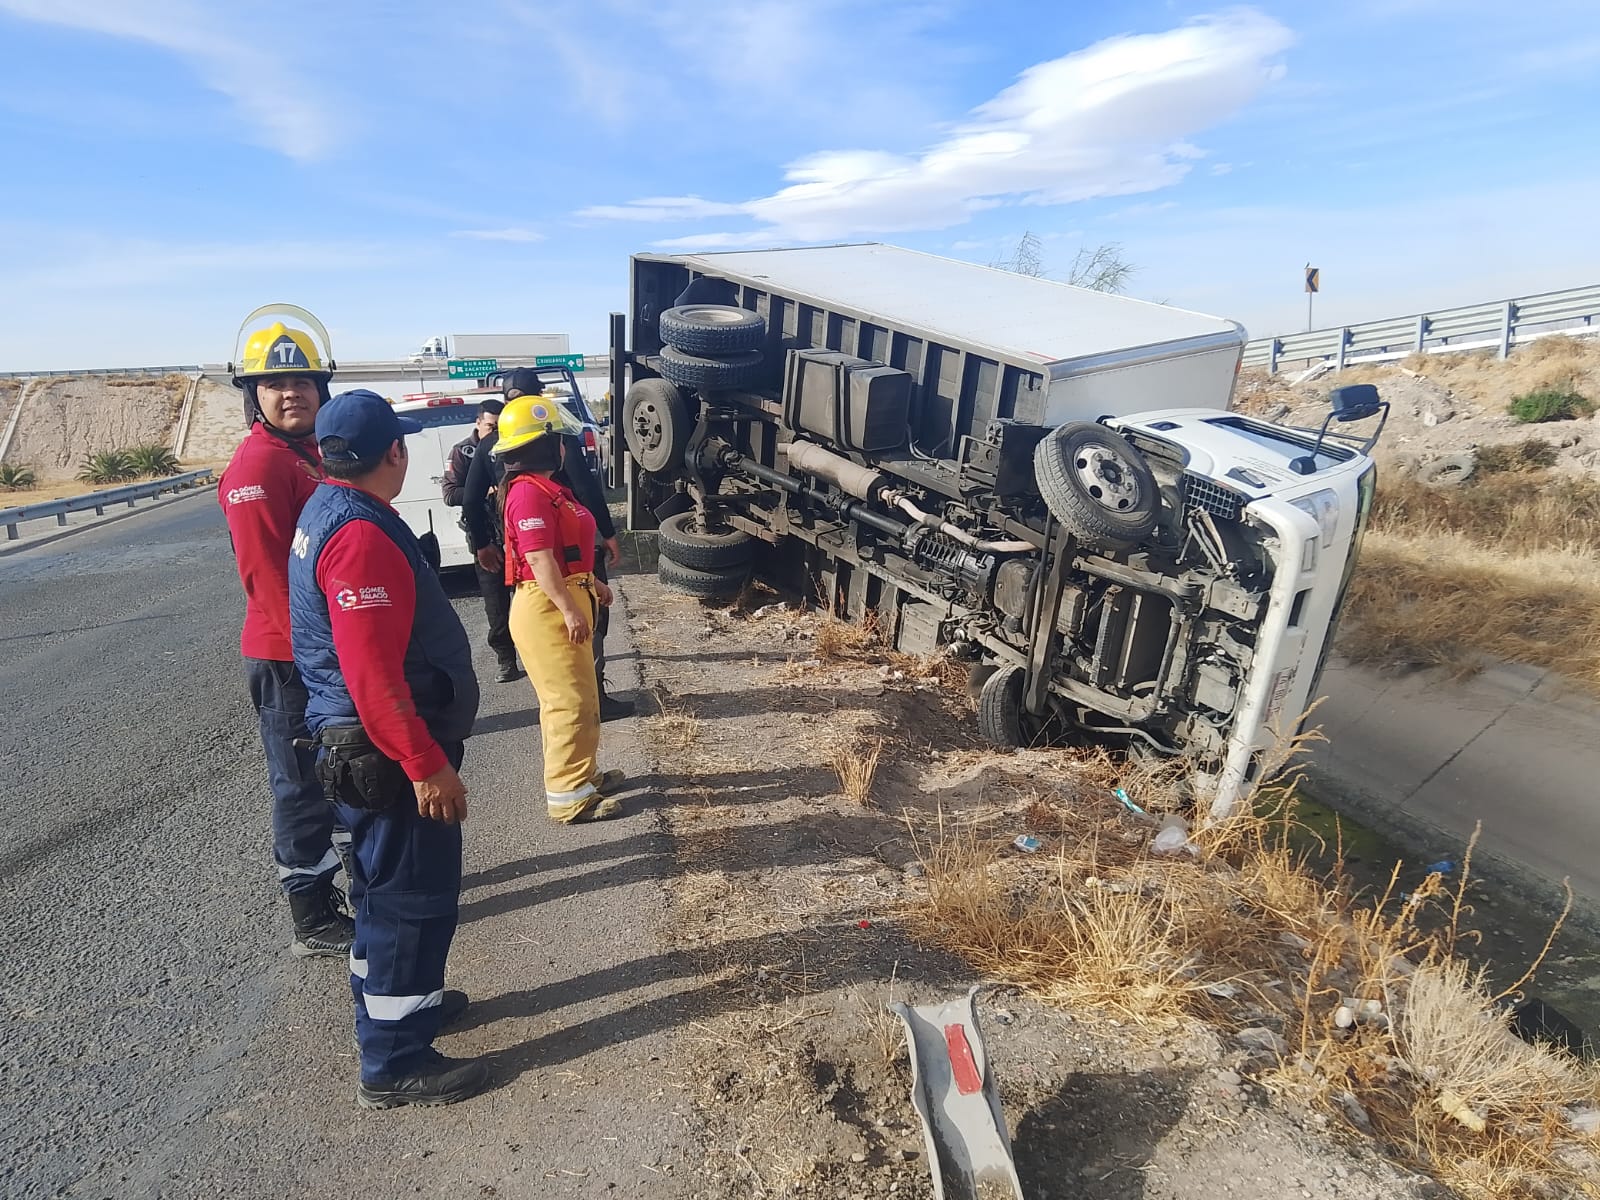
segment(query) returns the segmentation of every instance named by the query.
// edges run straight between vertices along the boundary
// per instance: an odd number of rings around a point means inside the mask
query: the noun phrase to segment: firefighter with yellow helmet
[[[605,795],[623,782],[622,771],[599,771],[600,705],[596,667],[589,647],[599,610],[612,604],[611,588],[595,575],[596,523],[594,515],[554,476],[562,464],[562,450],[571,420],[556,398],[530,393],[508,401],[500,415],[497,443],[492,451],[504,466],[503,505],[506,584],[514,588],[510,614],[511,635],[539,699],[548,815],[562,824],[603,819],[621,811],[616,799]]]
[[[294,954],[301,957],[346,957],[354,931],[334,881],[340,858],[332,809],[314,772],[314,753],[294,743],[308,738],[305,722],[306,690],[292,659],[288,605],[288,560],[300,511],[323,477],[314,429],[318,408],[329,399],[329,381],[335,367],[326,330],[313,314],[292,305],[269,305],[252,312],[240,327],[231,368],[234,384],[241,389],[247,433],[220,479],[218,496],[226,517],[247,604],[240,644],[265,754],[271,793],[274,855],[279,881],[292,913]]]

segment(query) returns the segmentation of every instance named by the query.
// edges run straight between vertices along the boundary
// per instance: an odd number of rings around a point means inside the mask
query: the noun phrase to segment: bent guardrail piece
[[[94,492],[81,496],[0,510],[0,524],[6,528],[8,540],[17,540],[18,525],[25,521],[55,516],[58,525],[65,526],[67,513],[93,509],[97,515],[103,515],[105,507],[124,502],[130,509],[138,499],[157,495],[168,490],[181,490],[211,479],[213,472],[209,467],[200,470],[133,485]]]
[[[936,1200],[1023,1200],[996,1086],[977,1021],[974,999],[979,989],[976,985],[963,998],[935,1005],[909,1006],[900,1002],[888,1006],[905,1025],[913,1073],[911,1099],[923,1125]]]

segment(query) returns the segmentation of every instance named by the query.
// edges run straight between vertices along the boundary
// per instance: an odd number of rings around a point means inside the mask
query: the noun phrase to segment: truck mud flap
[[[913,1074],[911,1100],[922,1122],[936,1200],[1023,1200],[998,1094],[976,1018],[974,999],[979,989],[975,986],[963,998],[935,1005],[909,1006],[900,1002],[889,1006],[906,1028]]]

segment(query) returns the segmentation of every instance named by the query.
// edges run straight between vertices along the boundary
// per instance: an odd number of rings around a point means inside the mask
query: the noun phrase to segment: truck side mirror
[[[1372,384],[1351,384],[1332,389],[1328,397],[1333,418],[1341,422],[1347,422],[1365,419],[1375,415],[1380,411],[1381,404],[1377,387]]]

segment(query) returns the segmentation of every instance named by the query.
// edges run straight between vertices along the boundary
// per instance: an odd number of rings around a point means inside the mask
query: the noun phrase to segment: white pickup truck
[[[1321,430],[1291,429],[1229,410],[1245,332],[1231,321],[881,245],[633,257],[630,314],[612,316],[613,395],[621,395],[632,528],[658,527],[662,581],[705,598],[735,594],[753,570],[856,618],[872,612],[896,647],[919,654],[939,650],[970,661],[982,683],[977,722],[990,741],[1015,747],[1070,730],[1190,762],[1197,793],[1225,814],[1259,777],[1265,753],[1294,731],[1316,692],[1374,494],[1373,434],[1363,438],[1328,433],[1330,425],[1388,415],[1371,385],[1339,388]]]
[[[471,435],[483,399],[503,395],[495,388],[459,393],[438,393],[409,397],[393,405],[396,412],[422,424],[424,430],[406,438],[410,462],[403,490],[394,502],[397,510],[420,539],[427,554],[437,570],[472,567],[473,559],[460,518],[462,510],[444,504],[441,482],[453,447]],[[539,369],[546,393],[557,397],[584,429],[582,434],[591,468],[600,478],[600,429],[569,372],[562,368]]]

